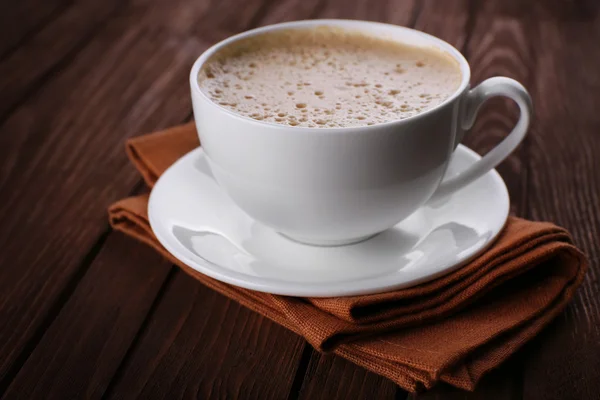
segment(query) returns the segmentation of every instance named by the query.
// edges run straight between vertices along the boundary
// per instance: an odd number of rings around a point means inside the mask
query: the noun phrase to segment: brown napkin
[[[122,200],[109,207],[109,217],[113,227],[151,246],[200,282],[301,335],[319,350],[331,351],[391,380],[410,391],[427,388],[440,380],[471,391],[483,374],[494,368],[535,335],[563,309],[582,281],[587,265],[584,255],[572,245],[569,233],[555,225],[510,218],[500,238],[486,253],[459,270],[441,278],[415,287],[382,294],[337,298],[298,298],[266,294],[236,287],[209,278],[184,265],[169,254],[158,242],[149,226],[147,216],[147,194]],[[164,170],[180,157],[199,145],[194,125],[189,124],[129,140],[126,147],[130,158],[150,188]]]

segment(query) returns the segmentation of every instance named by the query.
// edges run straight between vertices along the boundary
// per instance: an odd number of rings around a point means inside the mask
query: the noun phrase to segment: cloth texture
[[[570,236],[565,230],[550,223],[536,222],[510,217],[498,239],[486,252],[459,269],[438,279],[413,287],[380,294],[333,298],[301,298],[268,294],[237,287],[212,279],[183,264],[166,251],[156,239],[148,223],[147,208],[148,194],[119,200],[109,208],[109,219],[114,228],[152,247],[201,283],[301,335],[319,351],[332,352],[391,380],[410,392],[426,389],[441,381],[466,390],[472,390],[483,375],[496,367],[534,336],[564,309],[583,279],[587,266],[587,259],[572,243]],[[129,158],[150,188],[167,168],[179,158],[200,145],[194,124],[188,124],[128,140],[126,147]]]

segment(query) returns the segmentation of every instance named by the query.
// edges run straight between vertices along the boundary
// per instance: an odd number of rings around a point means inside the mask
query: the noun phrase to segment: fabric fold
[[[458,270],[435,280],[410,288],[379,294],[338,298],[300,298],[267,294],[236,287],[212,279],[179,262],[163,248],[154,236],[148,222],[147,210],[148,194],[120,200],[109,208],[109,218],[113,228],[149,245],[203,284],[301,335],[318,350],[333,352],[376,373],[387,377],[409,391],[429,388],[440,380],[460,388],[472,390],[482,375],[496,367],[550,322],[566,305],[583,279],[587,264],[585,257],[573,244],[566,230],[549,223],[528,221],[511,217],[497,240],[486,252]],[[132,139],[127,144],[127,154],[150,188],[167,168],[179,158],[199,145],[194,125],[189,124]]]

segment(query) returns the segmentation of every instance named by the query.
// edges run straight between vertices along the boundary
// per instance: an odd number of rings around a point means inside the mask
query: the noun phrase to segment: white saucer
[[[206,162],[202,149],[198,148],[181,158],[161,176],[151,193],[148,212],[151,226],[160,243],[178,259],[192,268],[215,279],[249,289],[283,295],[320,297],[345,296],[383,292],[411,286],[446,274],[462,265],[486,249],[501,231],[508,216],[509,198],[505,184],[497,172],[493,170],[462,190],[442,201],[426,205],[395,227],[364,242],[340,247],[313,247],[292,241],[253,220],[231,202],[215,181]],[[446,174],[455,174],[480,158],[474,151],[459,145]]]

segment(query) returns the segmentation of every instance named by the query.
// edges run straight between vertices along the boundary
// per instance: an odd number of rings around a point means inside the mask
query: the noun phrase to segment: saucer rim
[[[510,205],[508,190],[504,181],[495,169],[490,170],[479,179],[490,175],[501,196],[500,202],[505,206],[502,215],[502,224],[492,230],[490,236],[481,247],[475,247],[471,252],[463,255],[457,263],[445,262],[436,272],[398,281],[393,279],[401,270],[366,278],[357,278],[349,281],[344,279],[333,282],[294,282],[271,278],[254,276],[227,269],[204,258],[199,255],[195,255],[199,260],[194,259],[187,254],[191,252],[180,244],[173,242],[172,235],[162,233],[165,228],[156,219],[154,208],[156,188],[164,182],[170,171],[197,155],[204,152],[201,146],[187,153],[166,169],[156,182],[149,196],[147,213],[150,226],[159,243],[175,258],[190,268],[209,277],[225,283],[243,288],[272,294],[302,297],[343,297],[381,293],[410,287],[439,278],[460,268],[481,254],[494,244],[505,225],[509,215]],[[459,145],[456,150],[465,153],[475,161],[481,158],[479,154],[463,145]],[[355,282],[353,287],[333,287],[337,285],[345,285]]]

